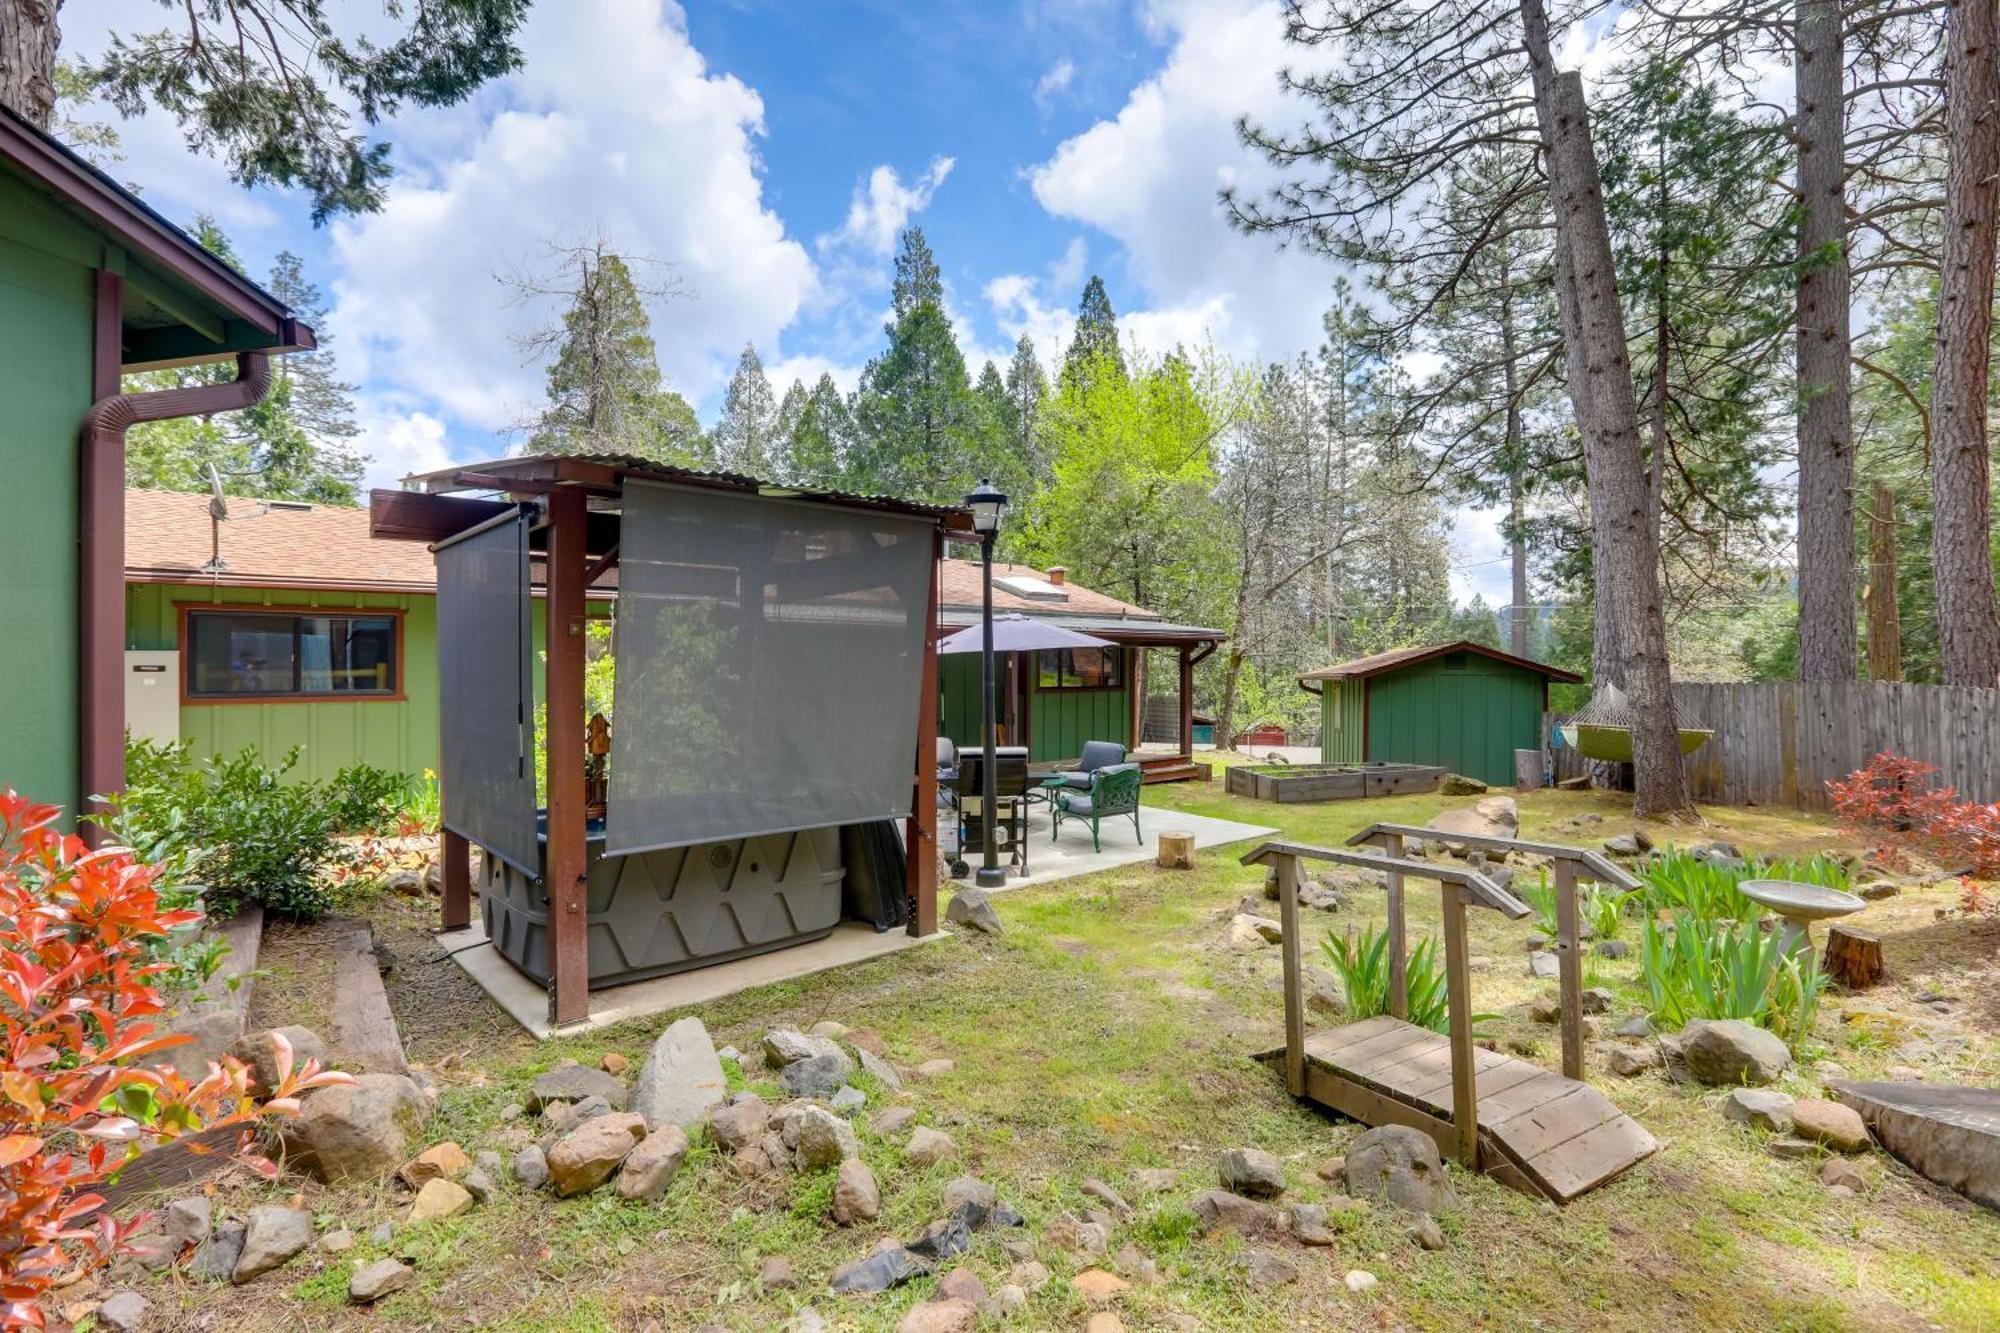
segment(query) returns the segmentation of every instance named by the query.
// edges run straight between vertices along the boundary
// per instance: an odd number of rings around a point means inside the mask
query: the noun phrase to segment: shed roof
[[[1303,673],[1298,678],[1303,687],[1309,682],[1367,678],[1457,652],[1468,652],[1543,675],[1552,680],[1569,683],[1579,683],[1584,679],[1580,675],[1548,664],[1517,656],[1470,641],[1459,641],[1394,649]]]

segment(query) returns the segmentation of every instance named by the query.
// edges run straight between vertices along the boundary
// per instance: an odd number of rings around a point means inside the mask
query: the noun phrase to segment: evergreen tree
[[[895,267],[891,322],[884,327],[890,346],[865,367],[854,406],[855,438],[848,460],[852,484],[862,489],[928,501],[957,501],[978,481],[977,415],[964,360],[945,309],[938,268],[919,228],[905,230]]]
[[[1093,274],[1088,280],[1081,296],[1071,341],[1065,356],[1062,377],[1065,381],[1085,371],[1111,373],[1123,378],[1126,374],[1115,315],[1101,277]]]
[[[793,484],[827,486],[844,482],[844,460],[851,431],[851,416],[847,399],[842,395],[830,374],[823,374],[809,392],[796,382],[785,398],[789,405],[798,394],[796,413],[780,437],[781,462],[778,474]]]
[[[769,382],[753,344],[746,344],[726,391],[720,415],[710,437],[710,450],[716,467],[757,477],[767,475],[776,453],[778,411]]]
[[[1042,473],[1037,446],[1036,420],[1049,391],[1049,383],[1029,338],[1024,332],[1019,339],[1005,375],[1006,402],[1002,417],[1007,447],[1020,457],[1036,459],[1035,475],[1039,481]]]

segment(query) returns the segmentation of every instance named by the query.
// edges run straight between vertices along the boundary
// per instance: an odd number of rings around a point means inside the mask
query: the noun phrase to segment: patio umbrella
[[[1110,641],[1073,631],[1017,613],[993,616],[995,653],[1005,653],[1076,648],[1111,647]],[[981,627],[976,624],[955,632],[940,640],[937,650],[940,654],[979,653],[984,645]]]

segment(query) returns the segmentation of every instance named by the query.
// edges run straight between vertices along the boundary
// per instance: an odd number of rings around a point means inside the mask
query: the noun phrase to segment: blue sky
[[[1313,347],[1335,272],[1328,263],[1231,231],[1214,198],[1225,183],[1255,188],[1267,170],[1236,141],[1236,117],[1291,121],[1298,110],[1277,88],[1277,69],[1289,60],[1277,0],[858,0],[540,0],[521,36],[527,65],[458,108],[406,113],[381,128],[400,170],[384,211],[315,231],[297,197],[236,188],[217,165],[188,153],[163,117],[121,123],[125,160],[114,169],[172,217],[215,213],[256,273],[283,247],[299,252],[333,303],[324,325],[358,394],[373,482],[506,451],[542,393],[540,368],[524,362],[517,336],[555,317],[551,304],[511,300],[496,275],[544,266],[548,245],[602,232],[617,249],[661,260],[687,295],[650,303],[663,371],[709,421],[740,348],[755,342],[778,388],[828,370],[846,386],[879,347],[895,233],[922,224],[945,273],[950,309],[968,358],[1005,355],[1024,332],[1050,360],[1058,354],[1085,276],[1102,273],[1129,339],[1151,350],[1204,341],[1243,359],[1287,358]],[[100,49],[108,32],[155,29],[174,15],[154,0],[104,0],[65,10],[65,46],[78,54]],[[1464,589],[1500,581],[1490,522],[1460,523]],[[361,21],[380,21],[378,0],[352,0]]]

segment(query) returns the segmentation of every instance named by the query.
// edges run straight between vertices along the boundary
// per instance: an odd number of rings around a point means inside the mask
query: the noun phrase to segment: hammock
[[[1632,729],[1637,714],[1618,686],[1606,684],[1597,691],[1586,705],[1560,727],[1563,742],[1588,759],[1606,762],[1632,762]],[[1682,718],[1679,728],[1679,744],[1682,755],[1691,754],[1714,736],[1713,729],[1702,726],[1697,719]]]

